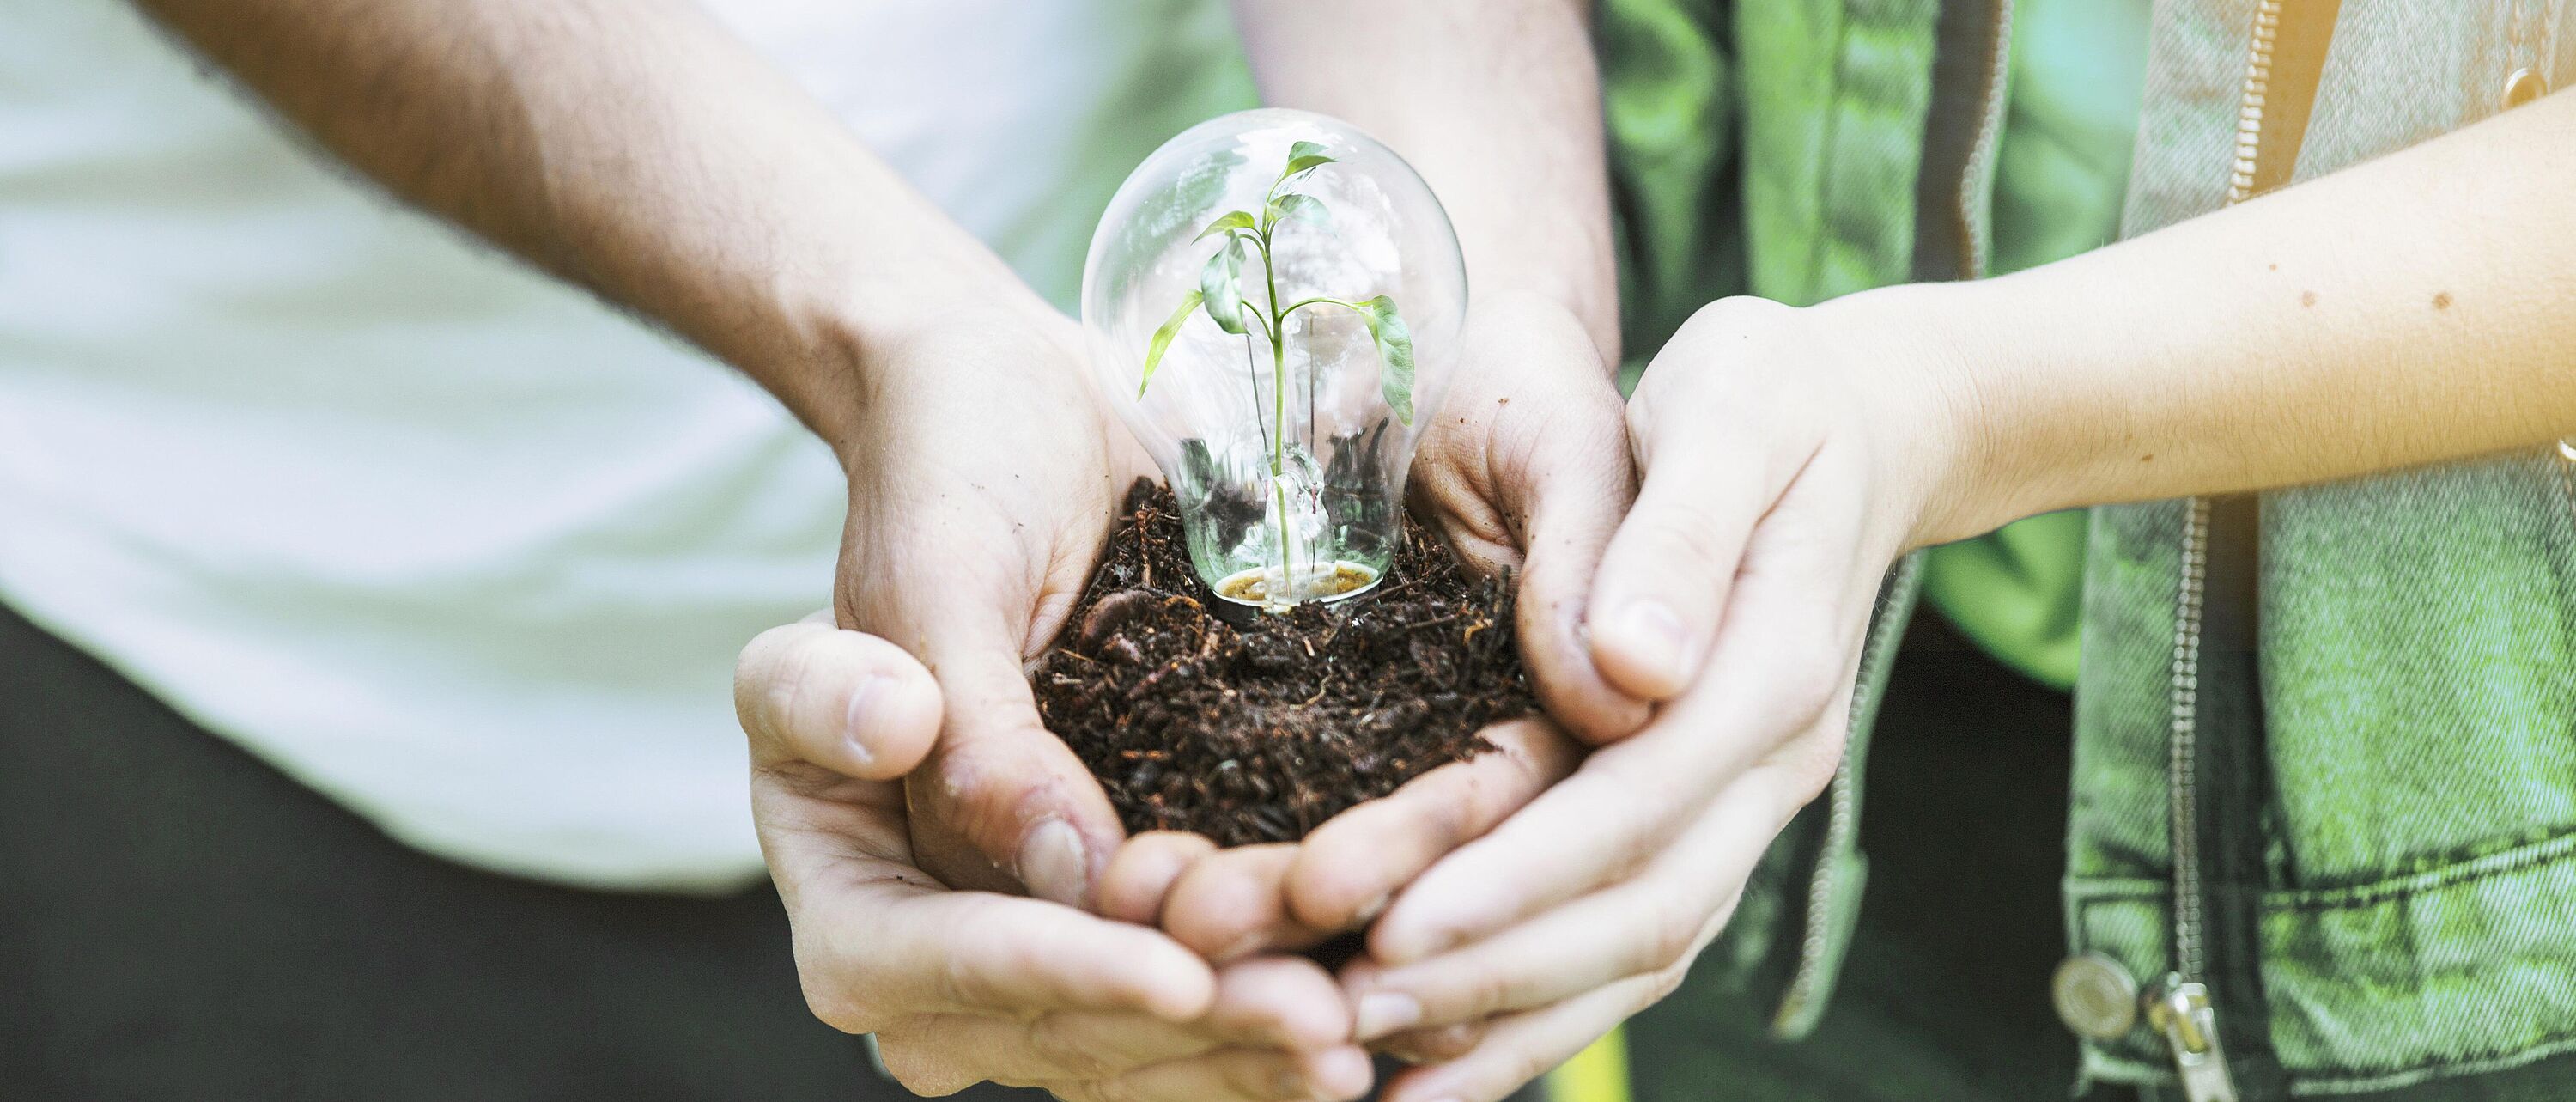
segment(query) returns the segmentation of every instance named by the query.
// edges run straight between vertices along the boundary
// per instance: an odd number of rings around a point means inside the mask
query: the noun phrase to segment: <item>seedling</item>
[[[1269,472],[1277,511],[1272,523],[1284,525],[1289,514],[1287,325],[1292,315],[1307,308],[1336,308],[1356,313],[1369,328],[1381,361],[1380,386],[1385,403],[1404,426],[1412,425],[1415,360],[1412,336],[1394,300],[1385,294],[1357,302],[1319,294],[1284,302],[1278,283],[1273,247],[1281,234],[1301,225],[1317,231],[1329,225],[1330,213],[1322,199],[1294,189],[1311,174],[1336,162],[1318,142],[1296,141],[1290,148],[1283,168],[1266,193],[1258,211],[1231,210],[1212,220],[1193,240],[1222,239],[1202,269],[1199,288],[1186,294],[1166,322],[1151,335],[1138,388],[1141,399],[1168,347],[1192,315],[1202,311],[1226,333],[1246,337],[1256,328],[1271,351],[1273,405],[1270,414]],[[1298,602],[1292,541],[1284,530],[1278,534],[1280,592],[1267,594],[1267,603],[1276,609]],[[1257,303],[1246,297],[1241,279],[1247,252],[1260,261],[1263,299]]]

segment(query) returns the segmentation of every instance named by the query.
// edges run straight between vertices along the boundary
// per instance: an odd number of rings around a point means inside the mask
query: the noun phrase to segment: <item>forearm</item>
[[[1390,4],[1367,0],[1237,0],[1236,13],[1264,98],[1274,105],[1314,110],[1350,120],[1389,144],[1416,167],[1442,200],[1462,240],[1473,292],[1533,291],[1564,304],[1582,321],[1610,364],[1618,362],[1618,314],[1598,82],[1583,0],[1435,0]]]
[[[1980,284],[1907,289],[1905,306],[1952,335],[1959,407],[1973,411],[1968,477],[1995,505],[1967,528],[2054,508],[2299,484],[2534,445],[2576,431],[2576,205],[2567,202],[2567,180],[2576,179],[2576,96],[2558,96],[2397,154],[2072,260]]]
[[[841,124],[695,7],[673,0],[147,0],[144,7],[333,153],[396,194],[618,304],[648,316],[752,375],[836,444],[868,382],[856,375],[868,344],[890,339],[902,320],[937,302],[974,300],[1016,286],[1003,265],[869,154]]]

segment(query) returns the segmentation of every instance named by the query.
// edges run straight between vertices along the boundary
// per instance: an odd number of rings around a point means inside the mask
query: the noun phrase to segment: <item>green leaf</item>
[[[1229,239],[1209,260],[1201,272],[1201,296],[1208,315],[1227,333],[1241,335],[1246,332],[1239,282],[1240,263],[1234,239]]]
[[[1189,317],[1201,304],[1202,292],[1194,290],[1185,295],[1179,306],[1166,322],[1154,333],[1150,341],[1138,390],[1138,396],[1142,398],[1159,363],[1169,346]]]
[[[1328,209],[1322,201],[1310,195],[1293,192],[1280,197],[1269,205],[1268,212],[1269,221],[1274,224],[1285,221],[1294,221],[1322,224],[1329,223]]]
[[[1248,212],[1239,210],[1228,212],[1213,221],[1192,240],[1202,240],[1214,234],[1237,231],[1251,232],[1257,228],[1254,216]]]
[[[1383,396],[1403,424],[1410,426],[1413,420],[1412,392],[1415,373],[1415,353],[1409,328],[1398,312],[1396,304],[1390,297],[1381,295],[1359,304],[1368,322],[1382,359],[1381,388]]]
[[[1310,141],[1299,141],[1292,144],[1286,165],[1280,179],[1284,181],[1301,173],[1325,164],[1334,163],[1337,159],[1325,153],[1322,144]]]

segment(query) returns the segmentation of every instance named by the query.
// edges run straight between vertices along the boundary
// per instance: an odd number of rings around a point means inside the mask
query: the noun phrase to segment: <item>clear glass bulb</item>
[[[1427,185],[1397,154],[1345,122],[1309,112],[1265,108],[1216,118],[1178,135],[1145,160],[1117,192],[1091,241],[1081,307],[1093,364],[1115,408],[1161,467],[1178,500],[1194,566],[1213,591],[1229,601],[1272,608],[1357,595],[1382,579],[1400,543],[1404,487],[1415,445],[1446,391],[1467,296],[1463,259],[1448,217]]]

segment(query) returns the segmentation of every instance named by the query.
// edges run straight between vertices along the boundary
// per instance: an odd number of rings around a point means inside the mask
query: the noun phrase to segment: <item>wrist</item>
[[[1903,284],[1847,296],[1815,307],[1818,321],[1834,339],[1859,342],[1851,353],[1865,381],[1856,397],[1870,410],[1871,433],[1884,448],[1882,470],[1909,488],[1916,507],[1908,548],[1968,539],[2051,507],[2034,457],[2024,454],[2030,437],[2008,426],[2019,389],[2005,382],[2014,352],[1991,335],[2016,331],[1993,320],[1977,293],[1988,285],[1980,283]]]
[[[920,374],[937,369],[938,356],[921,354],[922,345],[950,334],[1037,331],[1065,320],[996,257],[970,238],[962,246],[916,253],[901,262],[876,257],[781,310],[783,339],[766,351],[760,363],[742,365],[849,466],[856,451],[884,433],[874,426],[882,420],[883,407],[921,384]]]

